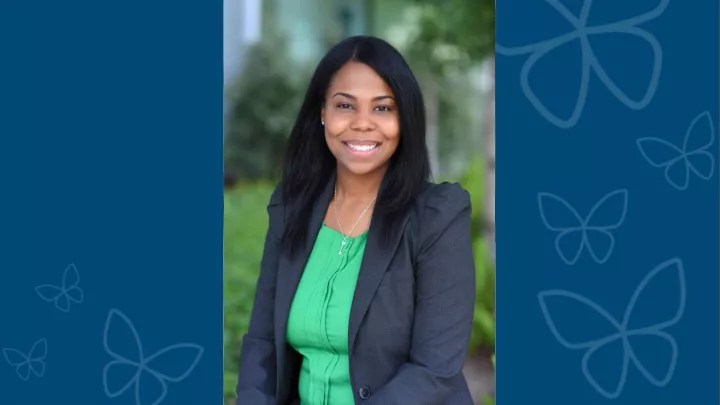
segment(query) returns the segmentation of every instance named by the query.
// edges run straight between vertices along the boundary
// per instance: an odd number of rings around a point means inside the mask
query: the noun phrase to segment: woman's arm
[[[259,277],[257,282],[254,302],[248,331],[243,340],[241,352],[238,383],[237,388],[237,405],[274,405],[276,400],[276,362],[274,316],[274,308],[277,268],[280,251],[280,242],[276,214],[279,187],[273,194],[268,205],[269,224],[265,242]]]
[[[469,194],[458,185],[442,184],[435,195],[429,198],[425,214],[420,227],[423,231],[422,246],[416,261],[416,302],[411,350],[408,362],[404,364],[394,378],[365,401],[365,405],[434,405],[444,403],[444,399],[456,388],[450,385],[462,371],[470,339],[475,301],[475,272],[471,236],[471,206]]]

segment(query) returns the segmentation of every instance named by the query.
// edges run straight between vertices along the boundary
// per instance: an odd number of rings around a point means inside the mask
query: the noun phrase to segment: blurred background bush
[[[460,182],[470,193],[473,200],[473,233],[477,275],[477,299],[473,333],[465,373],[478,404],[493,402],[494,390],[493,356],[495,343],[494,200],[494,0],[224,0],[225,170],[225,286],[225,398],[233,400],[241,339],[247,329],[267,224],[266,207],[270,195],[279,177],[284,143],[295,118],[307,83],[314,67],[330,46],[347,36],[364,34],[385,38],[405,55],[423,88],[428,116],[428,143],[434,180]]]

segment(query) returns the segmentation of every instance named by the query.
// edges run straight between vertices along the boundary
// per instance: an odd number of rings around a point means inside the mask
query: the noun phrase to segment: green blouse
[[[299,379],[299,394],[302,405],[354,405],[354,396],[349,373],[348,342],[349,316],[357,280],[367,239],[367,232],[354,238],[348,238],[341,255],[338,254],[344,236],[339,232],[323,224],[318,235],[299,284],[290,310],[287,328],[287,341],[303,358]]]

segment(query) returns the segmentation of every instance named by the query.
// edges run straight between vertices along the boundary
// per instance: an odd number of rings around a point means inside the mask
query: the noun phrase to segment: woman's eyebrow
[[[352,100],[356,100],[358,99],[354,96],[348,93],[342,92],[337,92],[331,97],[342,96]],[[372,99],[372,101],[378,101],[386,99],[390,99],[394,101],[393,97],[389,95],[380,95],[382,96],[377,96]]]

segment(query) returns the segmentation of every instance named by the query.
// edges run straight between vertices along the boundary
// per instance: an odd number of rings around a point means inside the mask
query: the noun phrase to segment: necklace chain
[[[377,197],[373,198],[371,202],[367,206],[360,215],[355,223],[347,234],[343,232],[341,224],[339,220],[338,212],[337,207],[337,188],[335,188],[333,201],[333,205],[335,217],[340,233],[344,236],[341,245],[338,255],[342,255],[342,251],[347,242],[348,237],[354,230],[368,210],[374,203]]]

